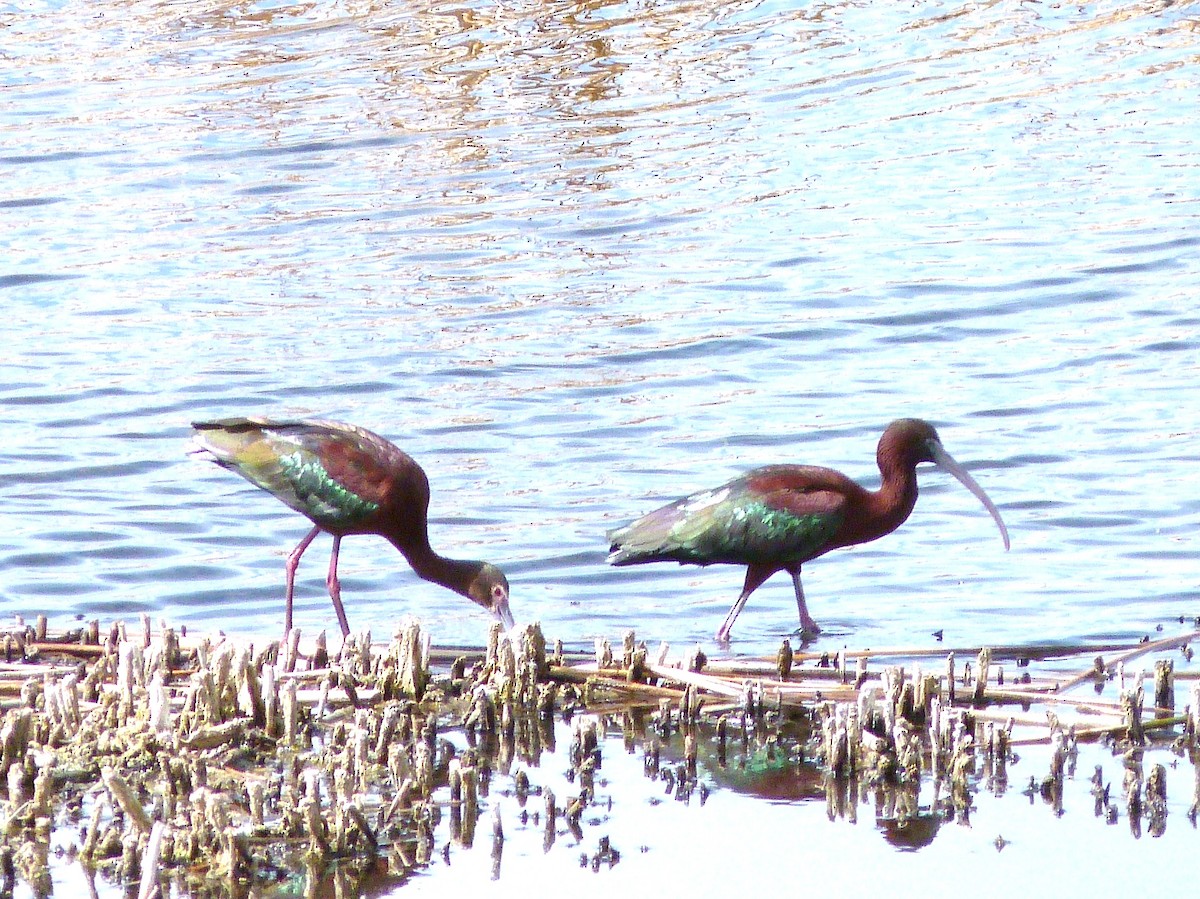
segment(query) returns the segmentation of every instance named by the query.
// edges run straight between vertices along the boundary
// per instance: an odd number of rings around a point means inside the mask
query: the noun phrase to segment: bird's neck
[[[416,574],[423,579],[435,583],[469,598],[470,585],[479,572],[480,562],[450,559],[440,555],[431,548],[427,540],[417,542],[394,540],[390,540],[404,556]]]
[[[918,488],[915,467],[886,457],[879,460],[882,482],[880,488],[871,494],[872,516],[876,532],[868,539],[875,539],[892,532],[907,520],[914,508],[918,495]]]

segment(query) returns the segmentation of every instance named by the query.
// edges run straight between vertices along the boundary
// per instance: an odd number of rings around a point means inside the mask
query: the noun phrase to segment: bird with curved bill
[[[697,565],[730,564],[747,566],[743,589],[715,635],[719,643],[729,642],[732,626],[752,593],[776,572],[786,571],[793,580],[802,636],[819,635],[820,627],[808,612],[801,580],[801,565],[834,549],[872,541],[892,532],[910,516],[918,496],[916,465],[929,461],[953,475],[982,502],[998,525],[1006,550],[1010,544],[1007,530],[997,508],[976,481],[946,452],[934,427],[921,419],[900,419],[888,425],[877,446],[877,462],[883,480],[878,491],[867,490],[838,471],[822,467],[784,464],[759,467],[719,487],[694,493],[660,508],[608,534],[611,545],[608,563],[619,566],[668,561]]]
[[[341,538],[361,534],[381,535],[400,551],[418,576],[454,591],[484,608],[509,628],[513,627],[507,578],[499,568],[484,561],[463,561],[442,557],[430,547],[426,518],[431,493],[425,471],[409,456],[382,436],[354,425],[322,420],[275,420],[264,418],[230,418],[194,423],[197,456],[235,472],[309,518],[315,525],[286,559],[285,632],[291,629],[295,574],[302,554],[321,531],[329,532],[334,540],[326,584],[344,637],[351,632],[341,598],[337,569]]]

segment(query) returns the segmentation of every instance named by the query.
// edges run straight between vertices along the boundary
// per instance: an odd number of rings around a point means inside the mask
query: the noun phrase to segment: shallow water
[[[433,794],[442,811],[433,828],[428,863],[413,866],[416,840],[382,847],[373,875],[360,882],[353,874],[335,891],[336,870],[328,873],[314,895],[443,896],[488,891],[514,895],[533,883],[550,883],[572,895],[588,897],[665,887],[696,896],[714,896],[715,885],[765,893],[785,883],[869,892],[885,884],[920,883],[923,896],[961,896],[964,886],[999,880],[1031,897],[1137,892],[1150,876],[1162,890],[1185,889],[1193,877],[1183,860],[1194,857],[1196,833],[1190,817],[1195,766],[1161,745],[1146,749],[1142,764],[1146,776],[1158,764],[1166,768],[1167,808],[1158,828],[1127,810],[1120,752],[1097,744],[1081,744],[1057,804],[1038,788],[1051,769],[1049,746],[1017,746],[1005,779],[984,773],[981,751],[971,781],[969,814],[955,813],[948,785],[923,774],[914,819],[901,822],[894,788],[828,788],[816,767],[787,762],[789,750],[779,752],[772,777],[748,776],[738,768],[747,761],[737,737],[730,736],[729,767],[718,766],[711,725],[700,733],[699,787],[686,792],[664,773],[682,767],[681,735],[668,739],[660,759],[664,775],[651,779],[646,773],[647,746],[657,741],[652,729],[633,728],[626,741],[619,716],[580,715],[571,723],[555,723],[556,743],[493,774],[473,827],[459,826],[451,815],[449,788],[443,784]],[[53,893],[127,896],[109,877],[89,874],[68,849],[79,846],[81,825],[60,828],[53,839]],[[572,728],[588,717],[600,721],[600,763],[595,774],[595,797],[573,831],[563,811],[581,789],[569,756]],[[259,888],[262,895],[307,895],[310,886],[298,862],[291,882]],[[1093,794],[1092,776],[1098,768],[1110,795],[1111,818]],[[552,790],[560,811],[548,836],[544,796]],[[752,736],[749,765],[763,766],[764,749]],[[527,776],[530,795],[522,802],[514,783],[518,770]],[[465,748],[463,734],[445,731],[439,737]],[[211,894],[220,895],[226,880],[213,874]],[[18,885],[17,899],[35,895],[26,883]],[[598,858],[604,840],[617,855]],[[502,837],[496,852],[496,818]],[[180,883],[173,894],[189,894]]]
[[[129,617],[145,612],[195,627],[275,634],[282,625],[282,564],[307,522],[234,476],[185,457],[190,420],[235,414],[316,415],[354,421],[391,437],[424,464],[434,486],[432,540],[446,554],[494,560],[510,574],[515,614],[576,645],[632,627],[651,644],[708,641],[741,583],[738,569],[606,568],[604,533],[666,501],[770,461],[825,463],[874,484],[874,442],[893,417],[926,416],[1001,508],[1014,541],[1007,555],[984,509],[946,474],[926,473],[916,513],[897,534],[806,567],[809,608],[828,631],[816,646],[922,644],[939,628],[953,644],[1123,639],[1200,611],[1196,417],[1200,164],[1195,135],[1197,4],[959,5],[723,3],[281,4],[37,3],[0,13],[6,44],[0,63],[0,259],[0,417],[0,610],[9,615]],[[399,614],[419,611],[439,643],[481,642],[487,621],[455,596],[417,580],[384,541],[357,537],[343,546],[341,572],[352,624],[387,632]],[[790,584],[780,576],[756,593],[735,630],[737,652],[770,653],[797,624]],[[297,622],[307,629],[336,626],[323,586],[329,541],[318,541],[302,566]]]
[[[1031,778],[1039,784],[1051,768],[1047,747],[1024,747],[1005,787],[983,787],[974,795],[969,821],[955,821],[943,791],[934,808],[933,789],[922,789],[918,819],[901,826],[879,792],[865,788],[859,801],[834,810],[815,774],[803,800],[770,801],[716,784],[703,804],[696,793],[683,802],[662,782],[644,778],[642,747],[626,755],[619,734],[606,740],[597,803],[586,816],[582,839],[574,839],[562,824],[553,847],[544,848],[544,821],[519,822],[520,808],[508,785],[494,792],[489,805],[500,808],[505,840],[499,864],[491,853],[492,815],[481,821],[474,847],[452,844],[448,860],[438,855],[429,869],[407,880],[394,894],[408,897],[546,882],[548,877],[578,896],[600,896],[659,884],[697,896],[714,895],[714,884],[763,894],[787,884],[868,892],[889,884],[919,883],[922,894],[938,897],[961,895],[963,886],[1000,880],[1032,897],[1143,889],[1147,870],[1159,871],[1164,889],[1188,883],[1178,862],[1194,853],[1196,833],[1187,816],[1193,767],[1185,763],[1167,773],[1170,804],[1164,831],[1151,834],[1143,821],[1130,820],[1122,806],[1120,759],[1099,746],[1081,746],[1077,773],[1065,782],[1061,811],[1034,789],[1026,796]],[[1098,766],[1119,813],[1112,822],[1096,812],[1089,779]],[[553,770],[531,772],[533,781],[563,795],[572,788]],[[621,856],[615,865],[591,865],[605,836]],[[1146,754],[1146,768],[1176,761],[1168,751]],[[536,813],[541,803],[531,797],[527,809]],[[445,838],[441,830],[434,836],[440,849]],[[712,785],[711,772],[701,778]]]

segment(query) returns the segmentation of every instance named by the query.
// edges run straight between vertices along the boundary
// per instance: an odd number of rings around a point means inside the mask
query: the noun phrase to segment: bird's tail
[[[190,455],[228,467],[234,467],[244,463],[244,455],[263,440],[265,423],[249,418],[227,418],[210,421],[193,422],[194,433],[192,447],[188,450]]]

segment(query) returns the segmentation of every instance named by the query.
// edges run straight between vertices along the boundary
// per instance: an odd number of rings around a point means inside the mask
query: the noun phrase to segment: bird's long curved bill
[[[507,600],[503,604],[499,604],[492,609],[494,616],[503,624],[505,631],[512,630],[515,625],[515,621],[511,612]]]
[[[950,456],[939,443],[930,441],[930,446],[934,463],[951,474],[958,480],[980,500],[991,515],[999,528],[1006,551],[1010,546],[1009,534],[998,510],[982,488],[961,465]]]

